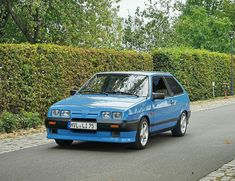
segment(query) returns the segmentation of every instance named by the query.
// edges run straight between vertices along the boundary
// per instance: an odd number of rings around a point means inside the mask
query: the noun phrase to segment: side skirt
[[[175,126],[171,127],[159,130],[155,131],[150,133],[150,136],[153,136],[160,133],[164,132],[169,131],[175,128]]]

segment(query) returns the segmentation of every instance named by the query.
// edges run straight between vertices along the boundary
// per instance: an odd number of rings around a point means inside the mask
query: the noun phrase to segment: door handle
[[[173,105],[175,104],[175,101],[174,100],[170,100],[170,104]]]

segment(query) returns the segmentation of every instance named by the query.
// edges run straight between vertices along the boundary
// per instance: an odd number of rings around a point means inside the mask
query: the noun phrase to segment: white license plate
[[[91,130],[97,130],[97,123],[85,122],[70,122],[70,127],[69,125],[70,129],[76,129]]]

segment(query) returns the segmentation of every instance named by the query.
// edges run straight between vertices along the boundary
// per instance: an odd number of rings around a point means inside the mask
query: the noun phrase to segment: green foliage
[[[173,0],[147,0],[144,9],[137,8],[134,16],[130,16],[125,20],[125,24],[123,30],[123,44],[125,48],[147,51],[157,48],[170,47],[189,47],[197,49],[206,49],[211,51],[215,51],[228,53],[230,49],[229,35],[229,31],[235,31],[235,2],[230,0],[189,0],[185,1]]]
[[[230,43],[229,42],[229,33],[227,33],[231,30],[232,24],[228,17],[220,17],[217,15],[209,15],[205,7],[199,6],[192,6],[187,12],[180,17],[175,25],[175,44],[178,45],[192,47],[198,49],[206,49],[212,51],[229,52]]]
[[[230,59],[229,55],[219,53],[211,52],[204,50],[196,50],[183,48],[181,49],[160,49],[154,51],[153,56],[154,70],[159,71],[163,71],[172,73],[181,82],[188,92],[191,100],[207,99],[212,97],[212,82],[215,82],[215,96],[222,96],[224,92],[223,83],[229,83],[230,71]]]
[[[13,43],[29,42],[32,43],[51,43],[63,45],[73,45],[81,47],[111,48],[109,47],[120,48],[121,44],[121,22],[117,15],[118,8],[116,3],[118,0],[72,0],[60,1],[62,0],[33,0],[35,1],[27,0],[22,1],[18,0],[0,0],[0,35],[1,37],[0,42]]]
[[[124,47],[130,49],[134,49],[144,51],[148,51],[154,49],[152,48],[170,46],[172,39],[172,32],[171,23],[175,17],[169,15],[174,13],[174,3],[172,3],[172,0],[148,0],[145,5],[145,9],[141,10],[137,7],[134,17],[130,16],[125,20],[125,25],[123,31],[124,32],[123,41]]]
[[[0,129],[0,130],[4,131],[3,130],[8,133],[18,130],[17,129],[19,121],[19,119],[18,115],[16,115],[6,111],[4,111],[0,116],[0,122],[2,122]]]
[[[3,122],[1,118],[0,120],[0,133],[5,132],[3,125]]]
[[[37,128],[38,127],[42,124],[42,121],[39,114],[38,113],[28,112],[23,111],[19,114],[15,114],[10,112],[5,111],[4,110],[0,116],[0,132],[4,132],[9,133],[16,131],[19,129]]]
[[[19,123],[19,127],[20,129],[35,128],[39,127],[42,123],[42,119],[41,121],[39,113],[36,113],[23,111],[23,112],[20,113],[19,119],[20,119]]]
[[[0,113],[4,110],[10,111],[14,113],[20,112],[24,110],[28,112],[38,112],[43,118],[46,114],[48,107],[57,101],[68,96],[69,96],[69,91],[75,87],[79,88],[82,84],[90,78],[90,76],[97,72],[105,71],[152,70],[152,58],[149,54],[130,51],[118,51],[102,49],[98,50],[94,49],[81,49],[70,47],[65,47],[53,45],[38,44],[34,45],[26,44],[0,44],[0,58],[3,68],[0,72],[0,76],[2,80],[0,83],[1,88],[0,95]]]

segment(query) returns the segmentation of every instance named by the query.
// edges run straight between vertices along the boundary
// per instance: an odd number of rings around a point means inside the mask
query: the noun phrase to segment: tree
[[[125,48],[131,49],[144,50],[150,50],[154,48],[161,47],[165,47],[170,45],[172,40],[172,29],[171,25],[174,21],[175,16],[170,16],[176,12],[175,6],[177,4],[172,0],[148,0],[146,4],[146,8],[142,11],[138,8],[137,9],[134,17],[129,16],[125,21],[124,32],[124,38],[123,43]]]
[[[228,17],[230,21],[232,24],[232,30],[235,31],[235,1],[233,0],[234,1],[228,0],[224,0],[222,4],[221,5],[220,9],[218,11],[219,16],[222,17]]]
[[[224,0],[226,1],[212,0],[201,0],[197,1],[193,0],[188,0],[182,10],[182,14],[179,18],[174,26],[175,32],[175,45],[180,46],[189,46],[195,48],[200,48],[207,49],[212,51],[227,52],[229,51],[229,41],[228,32],[232,30],[233,24],[232,19],[232,15],[228,16],[228,12],[225,8],[230,4],[229,8],[234,7],[235,4],[230,1]],[[234,11],[231,13],[234,14]]]
[[[139,8],[138,7],[135,13],[135,16],[133,17],[129,15],[127,19],[125,20],[124,27],[123,32],[124,30],[123,43],[124,48],[128,49],[143,50],[147,49],[145,29],[145,25],[144,20],[142,16]]]
[[[1,8],[0,15],[1,21],[0,28],[1,42],[11,42],[16,43],[20,42],[41,43],[53,43],[67,45],[73,45],[83,47],[103,47],[107,48],[112,47],[120,47],[120,38],[121,34],[120,27],[121,27],[120,20],[117,16],[118,6],[116,6],[117,0],[69,0],[65,1],[57,0],[27,0],[23,1],[19,0],[1,0],[0,10]]]
[[[0,37],[2,36],[4,32],[3,32],[6,25],[8,21],[10,15],[9,12],[7,12],[4,5],[3,4],[3,0],[0,0],[0,21],[1,19],[0,24]]]

